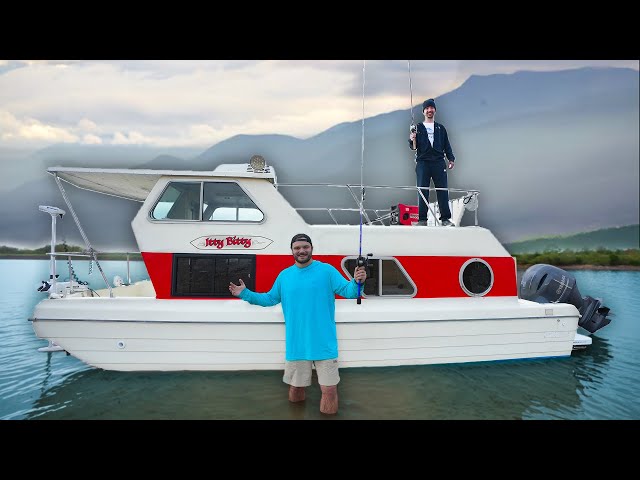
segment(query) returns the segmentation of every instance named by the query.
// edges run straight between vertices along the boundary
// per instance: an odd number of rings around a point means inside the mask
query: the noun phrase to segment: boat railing
[[[397,204],[404,203],[411,205],[417,204],[419,197],[425,202],[434,221],[434,225],[440,225],[437,201],[429,203],[428,198],[431,191],[445,190],[449,192],[449,201],[453,208],[452,215],[457,218],[455,223],[459,225],[462,216],[466,210],[475,212],[474,223],[478,225],[477,211],[479,191],[463,189],[408,186],[369,185],[364,186],[347,184],[278,184],[278,188],[285,197],[287,197],[294,209],[301,214],[319,212],[326,214],[337,225],[350,223],[338,218],[340,212],[346,212],[353,215],[362,211],[363,223],[370,225],[397,225]],[[318,198],[318,203],[322,202],[325,206],[296,206],[296,205],[315,201],[311,188],[320,188],[341,190],[347,194],[341,199],[334,195],[324,195]],[[356,204],[352,207],[346,206],[326,206],[327,199],[345,204],[345,200],[349,198]],[[304,188],[302,196],[287,195],[286,190],[290,187]],[[367,195],[375,195],[374,205],[368,205]],[[405,202],[396,200],[404,197]],[[317,221],[311,223],[322,223]],[[280,190],[284,187],[285,191]]]
[[[93,271],[94,261],[98,269],[105,284],[109,291],[109,296],[113,297],[112,287],[100,265],[98,259],[98,252],[94,250],[93,251],[75,252],[46,252],[52,260],[51,281],[57,283],[55,261],[60,257],[67,259],[69,284],[72,285],[75,280],[76,286],[87,286],[89,282],[84,282],[79,279],[74,268],[72,258],[85,258],[90,260],[89,267],[89,276]],[[123,252],[126,257],[127,281],[121,285],[131,285],[130,265],[131,259],[131,255],[140,255],[140,252]]]

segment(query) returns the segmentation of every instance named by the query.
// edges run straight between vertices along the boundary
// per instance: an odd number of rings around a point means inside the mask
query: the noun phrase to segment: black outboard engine
[[[588,296],[582,297],[577,287],[575,277],[562,269],[546,264],[537,264],[528,268],[523,274],[520,284],[520,298],[540,303],[567,303],[572,304],[578,309],[581,316],[578,322],[579,326],[592,333],[609,324],[612,319],[606,318],[611,309],[601,305],[601,300]]]

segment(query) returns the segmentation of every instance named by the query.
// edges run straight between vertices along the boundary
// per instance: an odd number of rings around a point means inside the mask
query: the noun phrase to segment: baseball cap
[[[293,236],[291,240],[291,246],[292,246],[294,242],[301,241],[305,241],[312,245],[312,242],[309,236],[305,234],[301,233]]]

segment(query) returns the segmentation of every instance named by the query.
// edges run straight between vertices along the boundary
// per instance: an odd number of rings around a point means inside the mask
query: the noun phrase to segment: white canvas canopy
[[[265,178],[276,178],[272,168],[269,172],[260,173],[249,170],[244,165],[242,169],[237,165],[228,165],[224,164],[219,166],[213,171],[188,171],[137,169],[116,169],[69,167],[49,167],[47,172],[78,188],[135,201],[143,202],[157,182],[162,176],[183,177],[242,177]]]

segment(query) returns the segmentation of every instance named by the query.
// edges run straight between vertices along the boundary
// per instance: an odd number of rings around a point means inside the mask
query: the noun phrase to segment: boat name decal
[[[199,249],[250,249],[254,250],[259,249],[263,249],[270,245],[273,241],[267,238],[259,236],[238,236],[234,235],[230,236],[206,236],[200,237],[190,242],[195,247]]]

